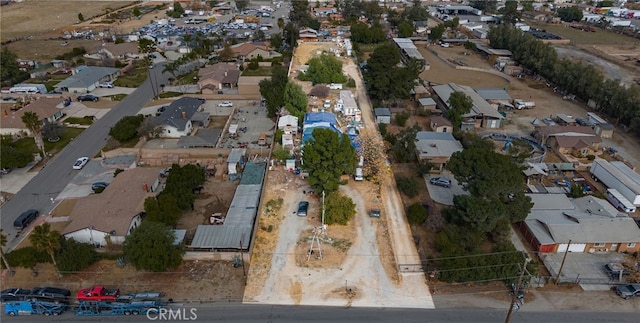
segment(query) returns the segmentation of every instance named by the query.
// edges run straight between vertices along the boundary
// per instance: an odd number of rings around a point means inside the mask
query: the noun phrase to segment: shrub
[[[406,125],[406,121],[409,119],[409,115],[405,113],[398,113],[400,114],[396,114],[394,119],[397,125],[403,127]]]
[[[347,87],[350,88],[354,88],[356,87],[356,83],[354,79],[353,78],[349,78],[349,79],[346,84]]]
[[[26,247],[14,250],[6,254],[7,261],[11,266],[15,267],[30,268],[34,267],[37,263],[50,263],[51,259],[49,255],[44,251],[39,251],[31,246]],[[5,263],[2,263],[3,268]]]
[[[346,225],[351,218],[356,214],[355,205],[351,198],[343,195],[338,192],[331,192],[326,196],[325,203],[326,210],[325,215],[325,223],[329,225],[333,224]]]
[[[587,155],[586,157],[589,161],[593,161],[596,157],[595,155]]]
[[[124,142],[135,138],[138,134],[137,130],[142,122],[145,116],[139,115],[134,116],[126,116],[119,120],[109,131],[109,135],[120,142]]]
[[[410,223],[419,224],[421,224],[425,222],[428,216],[428,212],[426,208],[422,205],[420,203],[416,203],[408,207],[407,212],[407,217]]]
[[[69,239],[61,238],[60,248],[56,255],[56,259],[58,268],[61,272],[74,272],[82,270],[99,260],[98,255],[94,248],[91,244],[77,242],[73,239]]]
[[[379,124],[378,125],[379,131],[381,135],[383,138],[387,136],[387,124],[381,123]]]
[[[415,178],[411,178],[402,176],[398,176],[396,179],[397,183],[397,186],[400,191],[408,197],[414,197],[418,195],[418,182]]]

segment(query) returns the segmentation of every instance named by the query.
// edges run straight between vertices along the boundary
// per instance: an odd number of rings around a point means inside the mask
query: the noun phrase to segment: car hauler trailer
[[[16,301],[14,302],[9,302],[5,303],[5,313],[11,316],[29,315],[36,314],[48,316],[52,315],[56,316],[61,314],[67,309],[67,305],[58,303],[37,301]]]
[[[151,301],[146,302],[126,303],[88,302],[80,302],[80,303],[75,312],[76,316],[107,316],[130,315],[135,315],[146,314],[150,309],[158,310],[163,304],[159,302]]]

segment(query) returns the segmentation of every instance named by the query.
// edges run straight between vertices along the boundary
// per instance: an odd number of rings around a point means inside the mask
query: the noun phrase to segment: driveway
[[[453,205],[453,199],[455,195],[469,195],[469,192],[465,191],[461,185],[457,181],[451,172],[444,170],[442,174],[434,175],[425,175],[424,178],[430,197],[436,202],[440,204],[451,206]],[[430,183],[430,178],[436,178],[438,177],[446,177],[451,180],[451,186],[448,188],[443,187],[434,185]]]

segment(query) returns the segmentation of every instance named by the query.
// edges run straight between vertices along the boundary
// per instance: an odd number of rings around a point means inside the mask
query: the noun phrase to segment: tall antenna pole
[[[511,301],[511,305],[508,311],[507,315],[505,319],[505,323],[509,323],[514,307],[517,307],[516,302],[521,286],[524,274],[525,274],[527,263],[528,265],[529,259],[525,254],[525,260],[522,268],[521,269],[520,275],[517,283],[513,292],[512,300]]]

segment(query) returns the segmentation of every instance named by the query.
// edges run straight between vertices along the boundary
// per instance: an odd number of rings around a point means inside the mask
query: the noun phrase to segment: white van
[[[332,83],[328,85],[331,90],[341,90],[343,89],[343,85],[338,83]]]
[[[354,176],[354,180],[359,181],[363,181],[363,172],[362,168],[356,168],[355,174]]]

